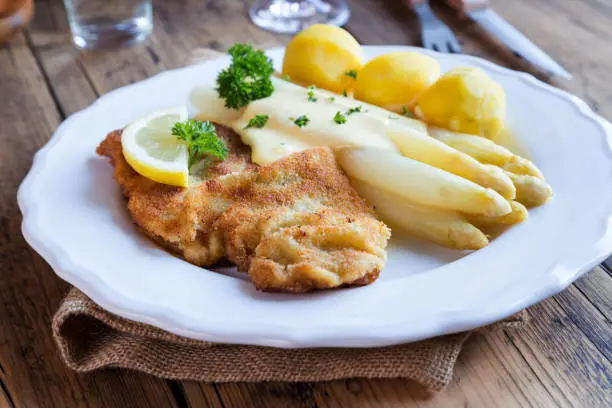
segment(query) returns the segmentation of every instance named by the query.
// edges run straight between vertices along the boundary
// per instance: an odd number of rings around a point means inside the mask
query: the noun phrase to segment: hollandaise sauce
[[[237,111],[225,108],[222,100],[217,97],[212,87],[200,86],[193,91],[190,97],[191,110],[197,119],[214,121],[232,127],[252,149],[252,160],[259,164],[267,164],[296,152],[319,146],[351,146],[372,147],[399,152],[388,133],[389,126],[397,127],[403,124],[408,128],[414,128],[414,120],[366,103],[319,89],[305,88],[274,77],[275,92],[270,97],[251,102],[245,109]],[[267,120],[264,127],[249,127],[249,121],[258,115],[266,116]]]

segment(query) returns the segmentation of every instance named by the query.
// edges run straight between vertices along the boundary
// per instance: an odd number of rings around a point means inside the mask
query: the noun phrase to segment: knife
[[[541,68],[545,71],[551,74],[571,80],[572,75],[551,57],[536,45],[524,35],[499,15],[491,8],[488,0],[448,0],[451,6],[461,11],[487,31],[496,37],[513,51],[518,56]]]

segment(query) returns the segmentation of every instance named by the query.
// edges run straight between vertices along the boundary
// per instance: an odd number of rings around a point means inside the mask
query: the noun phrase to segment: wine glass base
[[[341,26],[347,22],[350,14],[349,8],[344,1],[338,2],[339,1],[331,2],[321,0],[299,1],[274,0],[270,1],[256,1],[249,11],[250,17],[254,24],[264,29],[279,33],[290,34],[294,34],[314,24],[327,24]]]

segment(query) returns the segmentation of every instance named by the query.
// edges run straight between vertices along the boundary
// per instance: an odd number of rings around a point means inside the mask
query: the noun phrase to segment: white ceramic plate
[[[367,287],[294,295],[258,293],[242,275],[226,271],[215,272],[199,268],[168,254],[139,234],[133,226],[108,162],[94,153],[105,134],[153,110],[183,103],[193,85],[205,81],[213,82],[217,72],[229,63],[227,58],[164,73],[107,94],[86,109],[70,117],[58,129],[48,144],[36,155],[32,169],[19,190],[19,204],[24,215],[23,232],[30,245],[45,258],[59,276],[79,288],[101,306],[118,315],[155,326],[180,335],[208,341],[287,347],[361,347],[391,345],[464,330],[494,322],[560,291],[612,251],[610,220],[612,212],[612,174],[611,125],[593,113],[583,101],[524,74],[514,72],[480,59],[461,55],[444,55],[418,49],[438,59],[444,71],[459,65],[482,67],[507,90],[509,127],[552,185],[556,196],[547,204],[530,212],[528,221],[509,230],[484,249],[468,255],[423,243],[391,240],[388,262],[378,281]],[[410,47],[364,47],[368,58]],[[277,65],[282,61],[282,48],[267,51]]]

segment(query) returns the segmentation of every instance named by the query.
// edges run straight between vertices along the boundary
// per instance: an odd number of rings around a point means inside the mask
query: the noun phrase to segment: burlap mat
[[[307,381],[321,381],[348,378],[410,378],[435,391],[443,389],[451,380],[455,363],[463,345],[472,332],[450,335],[410,344],[380,348],[342,349],[280,349],[263,347],[207,343],[174,335],[157,328],[118,317],[102,309],[76,288],[72,288],[54,316],[52,327],[54,337],[65,363],[77,372],[86,372],[102,368],[117,367],[137,370],[163,378],[212,382]],[[193,51],[186,64],[196,64],[223,54],[210,49],[198,49]],[[483,330],[507,328],[524,322],[527,314],[521,313]]]
[[[309,381],[320,381],[347,378],[410,378],[435,391],[443,389],[451,380],[455,363],[464,343],[471,333],[463,333],[445,336],[415,343],[382,348],[348,349],[280,349],[265,347],[217,344],[188,339],[169,333],[157,328],[125,319],[106,312],[74,287],[63,301],[54,317],[52,327],[54,337],[65,363],[74,370],[84,372],[110,367],[118,367],[137,370],[163,378],[212,382]],[[505,328],[520,324],[525,320],[524,315],[519,314],[488,328]]]

